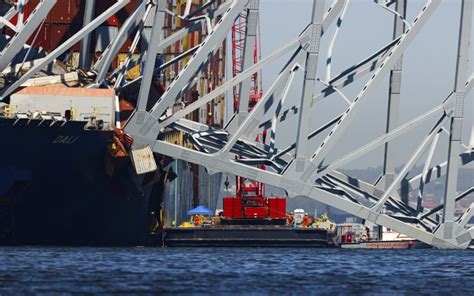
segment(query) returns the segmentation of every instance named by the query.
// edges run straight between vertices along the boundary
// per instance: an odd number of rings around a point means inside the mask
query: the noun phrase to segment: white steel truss
[[[124,24],[115,38],[92,69],[98,73],[96,81],[89,87],[113,87],[117,93],[135,83],[140,83],[139,97],[136,109],[124,129],[134,140],[134,147],[139,148],[148,145],[157,153],[203,166],[211,173],[224,172],[282,188],[287,192],[289,197],[306,196],[371,222],[397,231],[439,248],[467,248],[474,238],[474,227],[466,228],[474,213],[474,203],[459,218],[455,218],[455,203],[473,193],[474,187],[460,194],[456,192],[459,168],[471,164],[474,159],[473,138],[469,144],[460,143],[464,116],[473,116],[464,112],[464,102],[473,85],[473,74],[467,73],[469,59],[473,59],[470,47],[473,6],[473,0],[460,0],[459,37],[454,88],[432,109],[406,122],[399,122],[398,116],[403,67],[403,54],[440,5],[441,0],[428,0],[413,20],[406,19],[408,0],[373,1],[394,15],[393,41],[362,61],[351,66],[337,75],[331,76],[332,52],[351,0],[333,0],[327,10],[325,0],[314,0],[311,19],[301,34],[255,64],[249,60],[241,73],[227,80],[219,87],[180,109],[173,108],[196,81],[196,76],[204,69],[212,55],[227,37],[235,20],[244,9],[249,14],[246,39],[251,49],[259,11],[259,0],[228,0],[220,4],[211,0],[191,12],[189,0],[183,16],[176,16],[188,21],[188,26],[163,39],[162,29],[165,15],[169,13],[166,0],[143,1]],[[246,108],[239,108],[225,128],[219,129],[186,119],[187,115],[230,91],[238,85],[245,94],[251,77],[267,65],[289,53],[293,53],[270,87],[250,113]],[[388,76],[389,87],[386,133],[330,163],[327,156],[346,134],[348,128],[356,118],[363,116],[368,99]],[[128,0],[120,0],[96,19],[90,20],[91,12],[85,15],[90,19],[85,27],[1,92],[0,99],[6,98],[34,74],[80,40],[87,46],[89,34],[105,20],[127,4]],[[384,148],[383,175],[374,185],[344,174],[340,170],[346,163],[369,153],[377,148]],[[431,123],[431,128],[406,161],[400,172],[395,172],[393,141],[426,122]],[[334,93],[343,98],[349,107],[317,130],[311,131],[310,120],[314,107]],[[154,73],[182,60],[185,56],[190,58],[152,108],[147,110],[149,91]],[[165,64],[155,66],[156,56],[169,46],[198,28],[207,30],[207,36],[200,44]],[[0,64],[4,69],[9,63],[9,58],[18,51],[50,8],[41,1],[38,15],[19,31],[22,36],[12,39],[0,58]],[[431,210],[422,208],[425,184],[446,177],[446,190],[443,204]],[[287,148],[279,149],[273,144],[290,116],[295,116],[297,123],[294,141]],[[110,63],[129,36],[135,36],[128,58],[122,69],[107,74]],[[152,37],[147,49],[136,59],[130,57],[142,35],[143,23],[153,21]],[[194,147],[184,147],[161,140],[160,135],[169,129],[184,132]],[[449,133],[449,154],[443,164],[433,164],[433,155],[444,131]],[[295,98],[288,94],[297,72],[303,73],[304,81],[301,98]],[[144,65],[143,74],[138,80],[125,82],[123,76],[125,70],[139,63]],[[366,75],[370,77],[353,99],[345,95],[344,88],[356,81],[362,80]],[[255,137],[262,128],[270,130],[270,144],[255,143]],[[420,159],[426,159],[421,174],[408,178],[410,171]],[[326,57],[321,48],[321,40],[325,37],[331,40]],[[326,61],[326,76],[318,72],[318,61]],[[407,198],[409,192],[416,192],[417,202],[411,204]],[[333,23],[337,28],[333,36],[326,34]],[[325,136],[316,147],[313,142],[317,135]],[[88,66],[88,56],[82,56],[81,66]],[[283,110],[284,103],[291,104],[291,108]],[[244,98],[241,106],[249,103]],[[94,1],[87,1],[88,5],[93,5]],[[264,164],[267,170],[259,169]]]

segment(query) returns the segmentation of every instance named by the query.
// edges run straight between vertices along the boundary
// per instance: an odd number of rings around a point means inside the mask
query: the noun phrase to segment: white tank
[[[300,224],[303,222],[304,214],[305,216],[305,211],[302,209],[295,209],[294,214],[294,218],[295,224],[299,225]]]

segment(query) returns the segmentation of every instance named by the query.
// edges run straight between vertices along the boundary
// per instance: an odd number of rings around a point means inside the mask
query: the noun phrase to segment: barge
[[[279,198],[265,198],[260,195],[243,195],[239,197],[224,197],[224,210],[214,217],[211,211],[201,205],[189,211],[190,220],[181,224],[180,227],[165,227],[162,231],[162,246],[167,247],[266,247],[331,248],[337,246],[336,226],[324,215],[317,219],[305,214],[303,209],[286,214],[285,210],[286,206],[285,199]],[[254,204],[250,201],[259,201]]]
[[[191,228],[167,228],[163,229],[163,246],[166,247],[279,247],[283,248],[288,247],[321,248],[331,248],[336,246],[335,239],[335,235],[323,229],[307,228],[296,228],[272,226],[265,226],[227,226],[213,227]]]

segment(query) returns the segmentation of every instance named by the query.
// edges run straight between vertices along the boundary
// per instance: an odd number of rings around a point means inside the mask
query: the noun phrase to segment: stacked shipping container
[[[83,27],[83,21],[85,4],[85,0],[57,0],[57,2],[40,27],[32,36],[28,42],[31,46],[43,48],[47,52],[52,51],[77,32]],[[137,6],[140,0],[132,0],[129,4],[115,15],[111,17],[98,28],[96,30],[92,37],[90,52],[98,56],[115,36],[121,26],[128,16]],[[129,38],[121,49],[118,58],[114,60],[113,66],[117,67],[121,60],[124,60],[130,48],[133,38]],[[78,67],[78,54],[80,50],[80,42],[71,47],[70,64],[74,67]],[[96,1],[96,17],[116,2],[109,0],[107,1]],[[37,6],[41,0],[31,0],[26,4],[24,12],[25,14],[24,18],[27,19],[31,13]],[[13,31],[6,29],[7,34],[12,35]],[[12,22],[16,24],[16,16]]]
[[[187,219],[186,213],[190,205],[195,206],[202,204],[214,211],[216,209],[222,183],[222,173],[209,175],[204,168],[193,164],[184,165],[180,160],[178,164],[178,183],[171,183],[165,186],[164,201],[165,217],[165,225],[170,226],[174,220],[178,225]],[[225,64],[226,42],[224,42],[217,48],[208,65],[202,73],[198,73],[196,83],[182,99],[185,105],[192,103],[200,97],[212,91],[223,83],[226,71]],[[224,123],[224,95],[189,115],[189,119],[203,123],[221,127]],[[184,52],[197,46],[206,38],[207,30],[204,25],[200,30],[190,33],[165,51],[163,59],[167,62]],[[186,26],[188,22],[180,18],[167,15],[164,30],[164,37],[170,36],[174,32]],[[188,63],[190,57],[187,57],[166,70],[163,76],[163,86],[167,87],[174,79],[182,68]],[[184,15],[187,0],[168,0],[168,10],[174,11],[179,15]],[[206,1],[200,0],[193,0],[190,12]],[[223,1],[217,1],[219,5]]]

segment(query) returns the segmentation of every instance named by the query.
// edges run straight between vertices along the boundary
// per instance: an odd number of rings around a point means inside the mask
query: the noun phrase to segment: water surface
[[[0,295],[27,294],[97,294],[150,295],[231,294],[314,295],[357,294],[376,295],[474,295],[474,251],[407,250],[271,249],[180,249],[142,248],[68,248],[4,247],[0,249]]]

